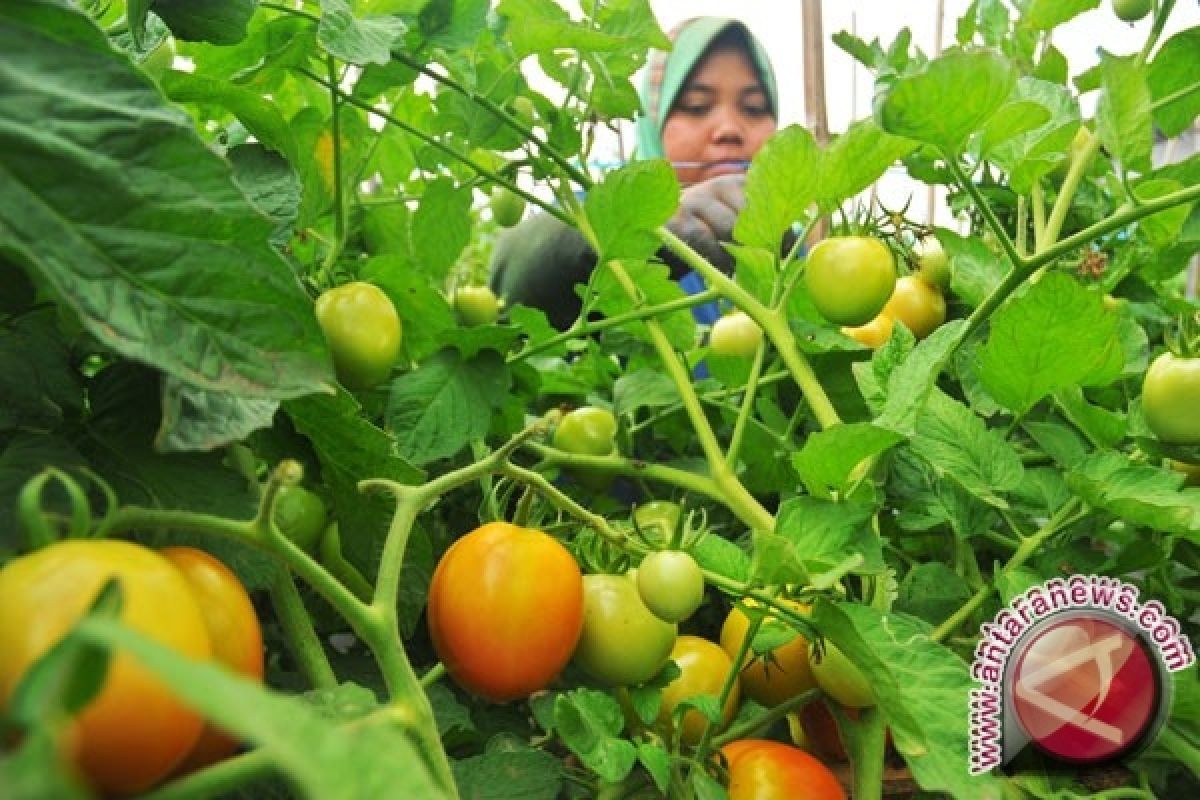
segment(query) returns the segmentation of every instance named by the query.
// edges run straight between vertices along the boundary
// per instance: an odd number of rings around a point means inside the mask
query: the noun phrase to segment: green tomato
[[[614,415],[606,409],[592,406],[584,406],[566,413],[562,418],[555,430],[552,441],[554,446],[569,453],[598,456],[611,455],[616,449],[615,440],[617,425]]]
[[[402,335],[401,321],[390,298],[379,287],[363,282],[352,282],[323,292],[317,299],[315,306],[316,317],[331,350],[338,379],[348,388],[359,390],[371,388],[389,376],[399,354]]]
[[[710,346],[713,353],[717,355],[747,358],[753,356],[763,339],[763,332],[756,322],[741,310],[724,315],[714,323],[710,335]]]
[[[593,575],[583,576],[584,594],[583,628],[574,652],[574,660],[579,667],[601,683],[616,686],[637,686],[654,677],[665,664],[676,641],[677,627],[652,613],[642,602],[633,579],[626,575]]]
[[[1143,414],[1148,425],[1158,438],[1167,443],[1185,445],[1200,445],[1200,358],[1185,358],[1166,352],[1156,358],[1147,371],[1143,380],[1142,403]]]
[[[891,295],[896,281],[895,261],[891,252],[883,242],[871,236],[840,236],[825,239],[812,248],[807,258],[805,273],[805,282],[816,309],[830,322],[845,326],[861,326],[873,319],[881,310]]]
[[[699,566],[690,554],[682,551],[660,550],[646,555],[636,572],[637,587],[642,600],[655,615],[669,623],[681,622],[689,618],[703,602],[705,587],[703,575]]]
[[[454,306],[462,322],[469,326],[492,324],[497,320],[499,312],[499,303],[497,297],[489,287],[483,286],[473,286],[456,289],[454,296]]]
[[[1127,22],[1135,22],[1145,17],[1153,9],[1153,0],[1113,0],[1113,10],[1116,16],[1120,19]]]
[[[918,276],[929,285],[944,291],[948,290],[951,282],[952,275],[948,258],[939,240],[934,236],[929,236],[916,243],[914,250],[918,267]]]
[[[300,486],[284,486],[279,490],[274,509],[274,521],[276,525],[285,536],[302,549],[310,554],[315,552],[325,529],[327,514],[326,506],[320,496]]]
[[[636,506],[633,515],[633,519],[637,528],[651,541],[658,543],[664,543],[669,542],[680,522],[681,510],[678,504],[670,501],[653,501]]]
[[[523,125],[528,128],[532,128],[536,121],[536,109],[531,99],[520,94],[511,101],[510,110],[513,116]]]
[[[523,197],[504,186],[496,186],[492,191],[490,197],[490,206],[493,217],[497,224],[503,227],[512,227],[518,224],[524,215],[526,202]]]
[[[818,686],[827,694],[843,706],[849,708],[862,708],[873,706],[876,702],[873,691],[865,676],[842,652],[826,639],[819,660],[815,643],[810,650],[810,664],[812,673]]]

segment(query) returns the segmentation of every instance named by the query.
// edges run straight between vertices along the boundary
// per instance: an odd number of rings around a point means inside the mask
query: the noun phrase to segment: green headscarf
[[[765,49],[742,22],[730,18],[716,17],[698,17],[683,22],[671,32],[673,47],[669,52],[652,51],[646,67],[641,94],[643,113],[636,119],[636,159],[664,158],[661,136],[663,125],[676,97],[691,71],[706,53],[714,39],[731,27],[741,28],[749,47],[749,57],[756,68],[774,115],[778,118],[778,99],[774,73]]]

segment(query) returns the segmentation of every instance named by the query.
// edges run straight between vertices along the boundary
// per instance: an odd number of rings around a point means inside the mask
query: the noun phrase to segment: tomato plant
[[[815,800],[843,800],[847,796],[836,776],[816,758],[800,749],[773,740],[738,740],[723,747],[721,751],[727,764],[729,774],[728,789],[730,800],[789,800],[793,798],[811,798]]]
[[[1200,444],[1200,414],[1196,413],[1200,406],[1200,358],[1181,357],[1166,351],[1156,358],[1145,373],[1142,388],[1142,409],[1147,423],[1153,432],[1165,442],[1190,445]]]
[[[895,259],[886,244],[873,236],[837,236],[822,240],[808,254],[804,274],[805,282],[813,302],[819,312],[829,321],[843,326],[858,326],[867,323],[881,311],[891,294],[896,282]]]
[[[637,686],[655,676],[667,661],[676,639],[676,626],[651,612],[642,601],[633,578],[627,575],[590,574],[583,577],[584,589],[583,627],[574,654],[574,660],[584,671],[602,683],[614,686]]]
[[[876,701],[871,685],[866,677],[851,660],[826,640],[819,649],[815,643],[810,646],[809,660],[813,677],[823,691],[843,706],[850,708],[862,708],[874,705]]]
[[[612,412],[606,409],[592,406],[584,406],[565,413],[554,430],[553,445],[570,453],[598,456],[609,455],[615,451],[617,426],[616,420]]]
[[[669,623],[681,622],[689,618],[703,602],[705,585],[701,569],[692,556],[686,552],[673,550],[660,550],[648,554],[639,565],[637,573],[637,587],[643,601],[654,614]]]
[[[454,306],[463,323],[470,326],[492,324],[497,320],[499,312],[499,302],[494,292],[486,286],[459,287],[454,294]]]
[[[357,281],[327,290],[317,298],[315,308],[317,319],[329,345],[339,380],[351,389],[368,389],[385,380],[391,372],[400,351],[402,324],[391,300],[379,287]]]
[[[284,535],[302,549],[309,553],[315,553],[322,534],[326,527],[327,511],[325,504],[319,495],[301,486],[284,486],[279,489],[274,510],[274,521]]]
[[[241,675],[261,682],[264,675],[264,659],[261,627],[252,600],[239,579],[224,563],[204,551],[191,547],[176,546],[165,548],[158,552],[183,573],[199,605],[211,644],[213,660]],[[199,738],[179,766],[178,771],[186,772],[214,763],[235,753],[239,742],[208,724]]]
[[[763,332],[756,322],[743,312],[735,311],[723,316],[714,323],[710,336],[710,346],[713,353],[718,355],[745,358],[753,356],[763,339]]]
[[[68,540],[48,546],[12,561],[0,569],[0,699],[6,705],[26,671],[83,616],[106,581],[117,578],[122,590],[121,622],[190,658],[209,659],[212,647],[201,602],[183,574],[163,556],[140,545],[117,540]],[[118,652],[112,657],[101,692],[73,720],[78,766],[90,784],[99,791],[128,794],[148,789],[168,774],[195,745],[204,725],[203,720],[130,655]]]
[[[568,662],[582,631],[584,604],[583,579],[574,558],[558,541],[543,532],[503,522],[487,523],[458,539],[443,555],[431,579],[428,601],[428,625],[435,649],[451,676],[465,689],[497,703],[521,698],[547,686]]]
[[[681,635],[676,640],[669,656],[679,668],[681,674],[663,689],[658,721],[665,726],[673,726],[673,713],[680,704],[691,698],[707,695],[717,700],[733,668],[732,661],[722,648],[712,641],[693,635]],[[694,708],[682,712],[679,734],[683,742],[691,744],[699,742],[708,723],[707,718]],[[734,679],[722,709],[722,722],[712,727],[717,730],[728,724],[735,713],[740,695],[738,684]]]
[[[798,636],[760,656],[749,650],[743,659],[739,679],[742,691],[745,695],[766,706],[776,706],[796,695],[813,688],[816,684],[809,661],[809,641],[803,636]],[[740,607],[734,606],[725,618],[720,631],[720,644],[731,658],[736,658],[750,627],[750,619]],[[807,614],[808,607],[794,601],[783,599],[783,603],[799,613]],[[748,604],[755,605],[754,601],[746,600]],[[768,615],[767,620],[774,619]]]
[[[945,321],[946,307],[944,298],[939,290],[919,276],[904,276],[897,280],[892,294],[883,308],[882,315],[901,322],[919,339],[925,338]]]

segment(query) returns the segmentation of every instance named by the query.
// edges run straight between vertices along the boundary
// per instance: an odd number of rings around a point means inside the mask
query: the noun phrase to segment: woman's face
[[[665,157],[672,162],[701,162],[702,166],[676,164],[676,174],[683,185],[693,184],[721,174],[745,171],[745,166],[735,162],[749,161],[776,129],[776,120],[772,114],[769,100],[747,55],[741,49],[722,49],[706,55],[693,70],[677,97],[663,127],[662,138]]]

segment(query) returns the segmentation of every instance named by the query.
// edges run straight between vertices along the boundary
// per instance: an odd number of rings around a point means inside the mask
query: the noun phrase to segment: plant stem
[[[961,188],[970,195],[976,207],[983,216],[986,223],[995,235],[1014,266],[1014,271],[1018,271],[1017,267],[1021,264],[1023,260],[1014,243],[995,214],[990,205],[975,185],[963,171],[955,153],[942,151],[943,156],[948,168]]]
[[[442,662],[438,662],[419,678],[419,683],[423,689],[427,689],[442,679],[447,673],[446,667]]]
[[[290,650],[301,670],[313,688],[324,689],[337,687],[338,681],[318,636],[313,628],[311,619],[289,571],[280,568],[270,586],[270,596],[273,607],[283,629]]]
[[[332,157],[334,205],[334,238],[333,243],[322,265],[322,273],[328,272],[336,262],[345,243],[346,209],[344,190],[341,136],[339,91],[337,83],[338,79],[336,61],[332,56],[327,56],[326,61],[332,113],[331,118]]]
[[[726,465],[731,470],[735,469],[747,426],[752,415],[759,381],[765,362],[766,348],[761,342],[755,352],[750,372],[746,380],[743,398],[726,453]]]
[[[181,777],[140,796],[142,800],[201,800],[223,796],[227,793],[250,785],[252,781],[273,775],[276,771],[274,761],[267,751],[259,749],[240,754],[198,771]]]
[[[793,711],[819,699],[823,692],[818,688],[813,688],[792,697],[780,704],[772,707],[761,715],[730,728],[712,739],[712,748],[717,749],[731,742],[750,737],[764,730]]]

